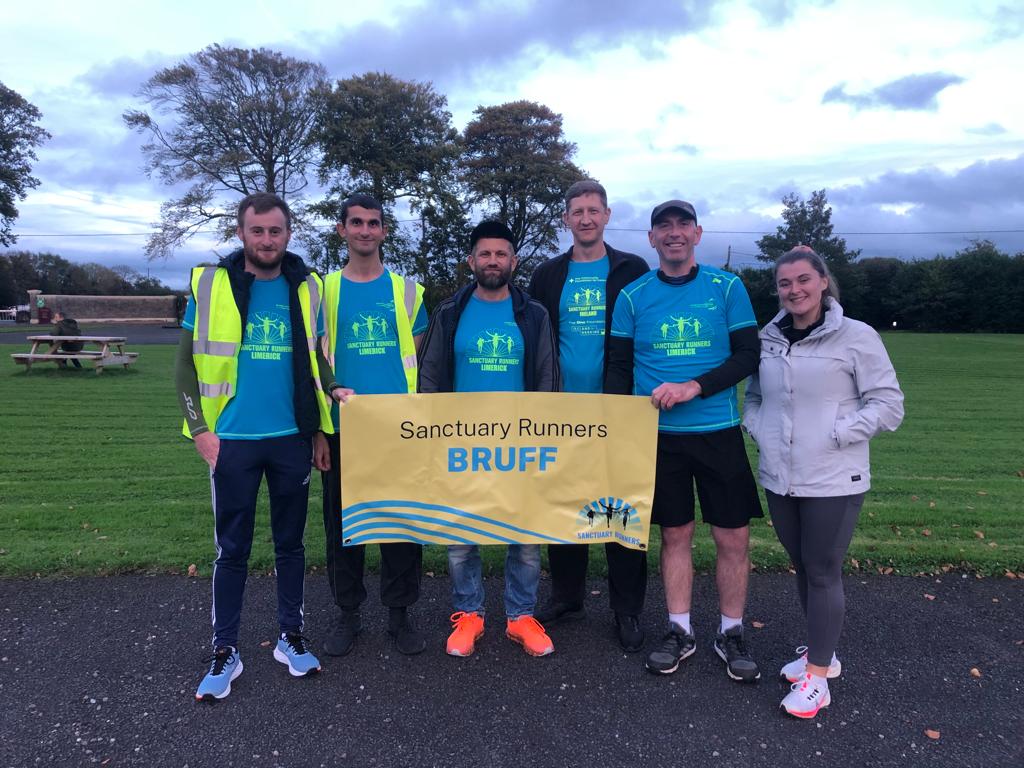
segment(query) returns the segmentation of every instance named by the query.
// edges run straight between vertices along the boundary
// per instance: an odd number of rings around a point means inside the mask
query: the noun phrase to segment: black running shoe
[[[426,647],[426,641],[412,622],[405,608],[392,608],[389,612],[388,634],[395,640],[395,646],[400,653],[407,655],[413,655],[421,653]]]
[[[646,668],[653,673],[670,674],[676,671],[680,662],[692,655],[697,650],[694,636],[675,623],[671,621],[669,631],[664,637],[659,647],[649,653],[645,662]]]
[[[585,610],[582,604],[565,602],[552,599],[536,610],[533,615],[540,622],[545,625],[552,624],[565,620],[576,620],[584,618]]]
[[[642,649],[645,638],[644,632],[640,626],[638,617],[633,615],[619,613],[615,613],[615,623],[619,642],[623,650],[628,653],[633,653]]]
[[[731,628],[724,633],[718,633],[714,645],[714,649],[717,654],[725,663],[728,676],[734,680],[749,683],[754,682],[760,678],[760,670],[748,651],[744,636],[743,626],[739,625]]]
[[[324,645],[325,652],[330,656],[344,656],[351,651],[356,637],[361,630],[361,619],[359,611],[347,611],[343,610],[337,618],[335,625],[326,639]]]

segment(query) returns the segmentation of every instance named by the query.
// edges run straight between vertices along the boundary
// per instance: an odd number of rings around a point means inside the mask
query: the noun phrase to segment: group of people
[[[536,268],[526,292],[510,281],[518,263],[512,233],[502,221],[483,221],[472,231],[468,266],[474,279],[426,316],[422,286],[385,268],[379,250],[388,233],[379,201],[359,193],[345,200],[336,230],[349,246],[346,266],[323,279],[287,250],[292,218],[285,201],[271,194],[250,195],[239,204],[237,233],[244,246],[216,266],[193,269],[176,374],[185,432],[210,467],[217,555],[213,573],[213,654],[195,697],[201,700],[224,698],[242,669],[237,637],[258,489],[267,478],[277,577],[279,637],[273,655],[296,677],[321,669],[303,633],[304,531],[311,467],[321,470],[328,578],[337,613],[322,648],[330,657],[348,654],[361,630],[365,546],[341,546],[338,408],[356,394],[506,391],[561,391],[645,396],[660,413],[652,523],[659,524],[668,631],[649,647],[641,622],[648,576],[646,552],[606,543],[610,605],[617,639],[626,652],[646,651],[646,669],[671,675],[697,648],[691,613],[696,496],[715,543],[720,618],[712,647],[732,680],[748,683],[761,678],[743,628],[749,573],[749,523],[763,514],[740,423],[761,452],[759,473],[775,528],[793,563],[806,622],[806,643],[780,673],[794,684],[780,706],[793,716],[809,718],[831,703],[827,680],[841,674],[835,652],[843,622],[842,563],[869,483],[868,439],[902,421],[902,394],[880,337],[869,327],[843,316],[836,283],[815,251],[799,246],[780,258],[774,272],[782,309],[759,333],[747,292],[737,275],[695,261],[702,230],[692,203],[672,199],[652,209],[648,238],[658,257],[658,268],[603,241],[611,213],[604,187],[586,179],[566,190],[564,219],[573,246]],[[547,627],[584,616],[588,545],[548,545],[552,593],[538,606],[541,554],[538,544],[508,545],[504,587],[505,634],[532,656],[545,656],[555,649]],[[421,653],[427,644],[408,611],[420,595],[422,547],[412,541],[381,544],[380,589],[395,647],[403,654]],[[485,631],[484,589],[477,545],[448,547],[453,609],[447,654],[468,657]],[[501,334],[500,366],[479,340]],[[737,384],[748,380],[741,418]]]

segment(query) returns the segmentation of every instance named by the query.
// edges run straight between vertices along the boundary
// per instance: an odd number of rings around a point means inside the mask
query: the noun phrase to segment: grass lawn
[[[97,377],[88,365],[82,370],[57,370],[43,364],[28,372],[8,361],[0,376],[0,420],[4,439],[0,452],[0,575],[103,573],[136,570],[186,570],[191,563],[208,576],[213,555],[212,519],[205,465],[179,431],[181,421],[172,390],[173,346],[139,346],[140,360],[131,370],[110,369]],[[1024,490],[1024,454],[1020,447],[1024,410],[1024,335],[927,335],[898,333],[884,336],[908,401],[903,428],[872,441],[873,482],[850,553],[851,568],[917,573],[951,567],[985,574],[1024,573],[1024,541],[1020,519]],[[757,568],[785,568],[788,563],[766,519],[752,525],[753,559]],[[324,560],[319,481],[313,479],[306,541],[309,566],[321,568]],[[264,490],[252,559],[253,569],[272,569],[272,555]],[[695,559],[700,569],[713,567],[713,550],[707,530],[699,525]],[[430,547],[425,558],[425,570],[444,571],[442,548]],[[489,568],[500,568],[503,556],[499,548],[485,548]],[[595,556],[592,568],[601,569],[603,557]]]

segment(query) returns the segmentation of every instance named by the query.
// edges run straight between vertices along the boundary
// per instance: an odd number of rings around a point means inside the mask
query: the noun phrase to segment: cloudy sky
[[[143,107],[135,92],[151,74],[211,44],[269,48],[324,64],[332,78],[383,70],[403,79],[429,80],[447,97],[457,129],[466,126],[475,107],[522,99],[537,100],[563,115],[566,136],[578,145],[577,163],[607,186],[613,211],[608,241],[650,257],[645,231],[651,206],[677,196],[694,202],[706,233],[697,255],[707,263],[722,264],[731,245],[733,264],[755,263],[756,238],[780,224],[781,196],[827,188],[836,230],[864,254],[920,258],[953,253],[981,236],[1014,253],[1024,250],[1024,45],[1024,4],[1014,2],[765,0],[761,2],[559,0],[409,0],[354,4],[305,0],[216,3],[181,0],[173,4],[48,2],[5,4],[0,80],[37,106],[53,139],[40,149],[35,172],[42,183],[20,206],[18,249],[55,252],[73,260],[129,265],[183,287],[189,265],[209,258],[216,241],[195,239],[168,262],[146,262],[141,250],[168,190],[142,172],[141,138],[127,130],[120,117],[126,109]]]

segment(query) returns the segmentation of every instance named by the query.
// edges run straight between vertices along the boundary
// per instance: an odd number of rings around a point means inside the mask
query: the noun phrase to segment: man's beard
[[[258,268],[264,270],[273,270],[280,266],[283,260],[284,253],[284,249],[278,250],[258,250],[247,245],[244,248],[246,261]]]
[[[484,269],[474,272],[478,284],[489,290],[494,290],[499,289],[509,283],[511,275],[511,269],[505,270],[499,270],[497,273],[488,271]]]

